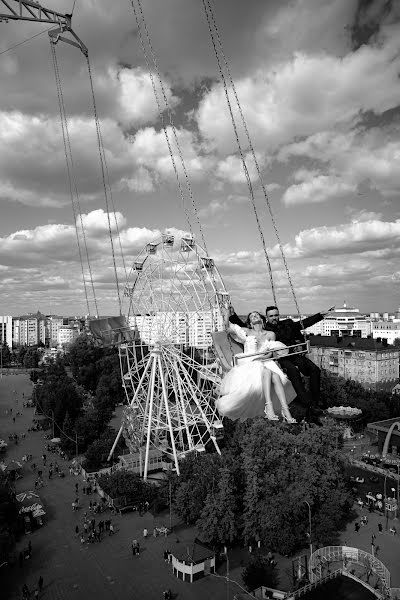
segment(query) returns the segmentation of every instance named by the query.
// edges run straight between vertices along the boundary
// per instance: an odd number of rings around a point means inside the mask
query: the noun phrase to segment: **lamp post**
[[[228,550],[226,546],[224,546],[224,553],[226,557],[227,566],[226,575],[227,586],[226,589],[226,596],[227,600],[229,600],[229,563]]]
[[[309,538],[310,558],[311,560],[311,556],[313,552],[312,539],[312,528],[311,513],[311,509],[310,505],[308,501],[304,500],[304,503],[307,504],[308,508],[309,518],[309,535],[308,533]]]
[[[387,477],[387,473],[384,478],[384,493],[385,519],[385,528],[386,532],[388,528],[388,520],[387,501],[386,489]]]

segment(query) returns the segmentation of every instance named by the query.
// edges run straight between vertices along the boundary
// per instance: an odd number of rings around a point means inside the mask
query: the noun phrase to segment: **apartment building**
[[[68,325],[58,326],[57,337],[57,345],[63,347],[63,348],[67,345],[73,343],[78,337],[80,333],[78,328]]]
[[[25,315],[19,317],[18,338],[17,344],[30,346],[37,345],[41,342],[45,345],[46,339],[46,317],[39,312],[38,313]]]
[[[51,348],[58,344],[58,334],[59,328],[64,325],[64,318],[61,316],[51,315],[47,315],[47,334],[46,336],[48,340],[48,344]]]
[[[12,348],[13,334],[13,329],[12,316],[0,316],[0,344],[6,343],[10,349]]]
[[[139,332],[140,338],[145,344],[152,344],[158,341],[166,340],[172,343],[200,348],[206,348],[212,345],[211,332],[216,329],[221,330],[223,326],[222,318],[217,309],[212,311],[166,312],[160,312],[153,315],[143,315],[129,316],[128,321],[129,325],[132,329],[136,328]]]
[[[313,336],[310,340],[310,353],[309,358],[322,369],[324,369],[332,374],[357,381],[367,389],[384,390],[390,391],[399,381],[399,359],[400,353],[398,349],[388,345],[386,340],[369,339],[347,336]]]

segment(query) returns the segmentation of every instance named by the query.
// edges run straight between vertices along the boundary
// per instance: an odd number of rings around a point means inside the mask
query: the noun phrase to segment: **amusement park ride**
[[[88,323],[93,335],[105,345],[112,344],[119,347],[122,382],[127,398],[121,428],[109,455],[110,460],[120,436],[124,436],[130,451],[140,457],[141,473],[147,478],[151,450],[155,448],[167,456],[179,475],[179,461],[192,452],[204,452],[208,444],[220,453],[218,441],[223,425],[215,409],[215,402],[223,369],[216,345],[213,349],[212,332],[225,333],[221,309],[229,304],[230,298],[213,259],[209,256],[179,141],[140,0],[131,2],[140,41],[152,84],[182,203],[182,208],[190,233],[180,238],[164,233],[161,238],[151,241],[136,258],[123,286],[119,283],[110,218],[117,212],[109,206],[112,196],[91,74],[88,49],[72,29],[72,14],[61,14],[30,0],[0,0],[0,7],[7,11],[0,14],[0,21],[21,20],[55,24],[49,32],[60,112],[61,125],[76,233],[87,305],[90,314],[87,286],[90,282],[97,315],[97,305],[78,194],[74,178],[74,166],[68,130],[68,124],[55,47],[60,41],[79,48],[86,58],[91,89],[111,248],[119,306],[120,316],[112,319],[93,319]],[[236,139],[238,154],[241,160],[269,274],[271,295],[277,305],[273,275],[255,200],[247,162],[252,159],[278,244],[299,318],[300,312],[280,239],[255,153],[223,48],[210,0],[202,0],[205,15]],[[201,246],[196,243],[191,221],[192,217],[196,220],[202,242]],[[237,127],[245,132],[246,146],[242,147]],[[178,149],[178,159],[172,150],[172,141]],[[306,343],[300,352],[307,352]],[[121,256],[125,267],[121,243]]]

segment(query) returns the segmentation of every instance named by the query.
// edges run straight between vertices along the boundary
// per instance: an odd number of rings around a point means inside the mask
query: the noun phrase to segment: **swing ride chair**
[[[99,344],[118,346],[122,380],[127,399],[121,427],[108,456],[109,461],[122,434],[132,455],[138,457],[141,474],[146,478],[154,454],[166,456],[171,467],[179,474],[179,461],[190,453],[205,452],[207,443],[220,453],[217,440],[223,426],[214,406],[222,374],[233,366],[236,343],[227,336],[221,310],[231,302],[214,261],[209,255],[168,98],[141,5],[141,0],[132,0],[131,5],[135,17],[139,40],[143,51],[178,187],[182,208],[190,233],[180,238],[166,233],[146,245],[133,263],[128,275],[123,255],[97,110],[88,52],[87,48],[71,28],[72,15],[61,14],[28,0],[0,0],[0,7],[8,12],[0,15],[0,21],[24,20],[55,24],[56,28],[49,31],[60,113],[60,118],[75,228],[88,314],[99,314],[75,175],[62,88],[55,46],[61,41],[79,48],[86,58],[92,98],[109,234],[119,307],[119,317],[88,319],[88,329]],[[298,304],[269,200],[220,37],[210,0],[202,0],[205,15],[249,192],[249,197],[256,221],[268,269],[273,300],[277,304],[272,269],[255,201],[247,160],[253,161],[278,244],[297,311],[301,322]],[[123,291],[118,276],[110,215],[114,216],[126,281]],[[195,217],[202,245],[196,243],[191,220]],[[239,138],[237,119],[247,139],[244,149]],[[92,290],[95,312],[91,311],[87,287]],[[298,351],[299,343],[292,354],[306,353],[306,349]]]
[[[226,331],[212,333],[212,337],[215,351],[219,359],[223,371],[228,372],[234,366],[240,365],[242,361],[251,358],[258,358],[262,360],[263,356],[267,360],[273,360],[278,361],[282,358],[287,356],[304,355],[310,352],[310,344],[309,340],[289,346],[283,349],[278,349],[266,352],[260,352],[248,354],[243,354],[243,346],[231,338]]]

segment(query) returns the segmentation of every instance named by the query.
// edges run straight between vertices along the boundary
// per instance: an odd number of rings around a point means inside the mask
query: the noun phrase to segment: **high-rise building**
[[[12,316],[0,316],[0,344],[6,343],[11,350],[12,347],[13,337]]]
[[[58,343],[58,334],[59,328],[63,326],[64,322],[64,318],[62,316],[50,315],[47,318],[47,336],[49,343],[48,345],[51,347],[55,347]]]
[[[212,341],[210,332],[216,329],[221,330],[223,327],[222,319],[218,309],[214,309],[212,314],[210,311],[168,312],[160,312],[153,315],[138,315],[129,317],[128,321],[130,328],[137,328],[141,340],[146,344],[153,344],[158,340],[162,342],[165,338],[175,344],[187,345],[199,348],[206,348],[212,345]]]
[[[19,326],[18,345],[26,345],[30,346],[37,345],[41,342],[44,344],[46,343],[46,317],[39,312],[34,314],[30,314],[19,317]]]

